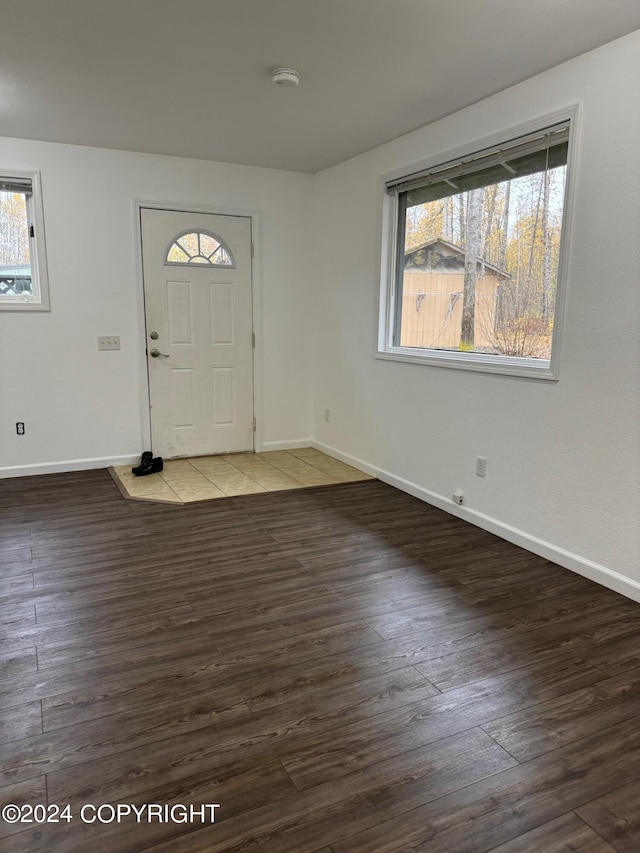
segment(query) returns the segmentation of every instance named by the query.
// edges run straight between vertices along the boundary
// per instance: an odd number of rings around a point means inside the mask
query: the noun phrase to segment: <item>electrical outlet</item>
[[[102,351],[109,350],[120,350],[120,335],[112,335],[110,336],[98,336],[98,350]]]
[[[486,465],[487,461],[485,457],[478,456],[476,460],[476,476],[485,478],[486,474]]]
[[[452,496],[452,498],[453,502],[461,506],[464,502],[464,496],[462,492],[454,492]]]
[[[324,413],[324,418],[325,422],[330,422],[330,410],[327,408],[325,408]]]
[[[16,431],[17,435],[24,435],[25,433],[25,426],[24,422],[16,422]]]

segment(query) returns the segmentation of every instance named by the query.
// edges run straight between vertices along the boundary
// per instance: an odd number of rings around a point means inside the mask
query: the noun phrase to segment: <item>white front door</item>
[[[142,249],[152,442],[153,453],[168,458],[254,450],[251,252],[251,221],[249,217],[203,214],[142,208],[141,213]]]

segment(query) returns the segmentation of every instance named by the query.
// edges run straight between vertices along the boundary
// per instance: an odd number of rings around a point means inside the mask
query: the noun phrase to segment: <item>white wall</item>
[[[133,198],[259,211],[261,224],[258,261],[261,311],[261,399],[256,401],[264,444],[304,440],[310,435],[305,330],[296,320],[305,314],[311,231],[308,227],[310,194],[313,178],[309,175],[141,154],[2,138],[0,142],[0,168],[41,170],[51,298],[51,313],[0,313],[0,476],[100,466],[133,460],[144,447],[145,425],[144,319],[136,263]],[[121,352],[98,352],[96,337],[119,333]],[[15,433],[15,421],[25,421],[27,434],[19,438]]]
[[[364,463],[370,470],[428,500],[640,600],[640,464],[640,310],[640,96],[640,31],[438,122],[316,176],[316,335],[313,358],[313,434],[319,446]],[[570,245],[569,286],[559,383],[480,374],[375,359],[378,307],[381,176],[579,101],[583,110],[576,176],[575,212]],[[475,456],[487,457],[487,479],[475,477]],[[466,506],[455,508],[449,497],[456,488],[465,492]],[[324,422],[324,408],[330,408],[331,422]]]

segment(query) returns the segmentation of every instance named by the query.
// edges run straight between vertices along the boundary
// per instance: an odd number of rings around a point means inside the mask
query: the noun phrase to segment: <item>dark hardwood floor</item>
[[[269,853],[380,853],[400,851],[521,853],[565,851],[638,853],[640,837],[640,606],[376,481],[175,506],[123,500],[106,470],[0,481],[0,661],[0,805],[15,804],[0,822],[0,850],[4,853],[162,851],[180,853],[265,850]],[[116,814],[115,805],[220,805],[188,823]],[[16,813],[38,820],[69,804],[70,821],[11,823]]]

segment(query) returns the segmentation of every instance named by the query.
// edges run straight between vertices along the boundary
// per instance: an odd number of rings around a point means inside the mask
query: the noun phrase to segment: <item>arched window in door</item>
[[[216,267],[236,267],[231,251],[225,242],[218,236],[212,232],[201,230],[190,230],[179,234],[173,239],[167,251],[164,263],[168,265],[184,266],[193,265],[206,265]]]

